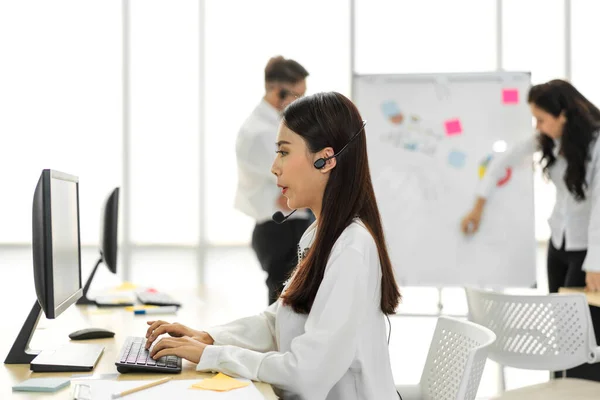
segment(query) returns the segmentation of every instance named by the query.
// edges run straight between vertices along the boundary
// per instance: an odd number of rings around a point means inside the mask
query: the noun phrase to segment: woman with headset
[[[236,144],[236,155],[238,171],[238,180],[234,207],[256,221],[252,236],[252,247],[264,271],[268,274],[266,282],[268,290],[269,304],[275,302],[296,262],[297,246],[299,240],[312,221],[312,215],[306,210],[299,210],[286,225],[281,225],[271,219],[274,212],[280,211],[289,212],[286,199],[280,193],[274,183],[274,178],[270,171],[273,141],[281,120],[281,111],[295,99],[304,95],[306,91],[306,78],[309,72],[296,61],[279,56],[271,58],[265,69],[265,94],[250,116],[245,120],[238,134]]]
[[[400,296],[385,242],[382,225],[370,175],[366,144],[365,125],[355,105],[340,93],[329,92],[316,94],[295,101],[285,109],[277,137],[277,155],[271,169],[290,209],[310,208],[317,218],[301,238],[301,258],[280,298],[260,315],[241,319],[225,325],[198,331],[179,324],[170,324],[163,321],[148,321],[147,348],[162,334],[167,333],[172,337],[161,338],[151,349],[151,356],[176,355],[197,363],[197,371],[217,371],[272,384],[283,397],[314,400],[397,399],[387,346],[385,317],[395,312]]]
[[[468,234],[476,232],[482,219],[486,198],[493,194],[493,189],[507,167],[519,162],[538,150],[542,153],[541,163],[545,176],[553,182],[556,188],[556,202],[549,221],[551,232],[548,249],[547,264],[549,292],[556,293],[560,287],[585,287],[591,291],[600,291],[600,143],[598,136],[600,129],[600,110],[589,101],[571,84],[561,79],[552,81],[532,87],[527,98],[539,133],[516,145],[491,165],[478,190],[475,206],[462,221],[462,231]],[[567,371],[567,376],[591,379],[600,381],[600,365],[586,365]],[[600,341],[600,313],[598,308],[592,307],[592,317],[597,337]]]

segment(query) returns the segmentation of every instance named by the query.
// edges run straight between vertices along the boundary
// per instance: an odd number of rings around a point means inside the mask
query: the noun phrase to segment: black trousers
[[[281,224],[270,221],[256,225],[252,235],[252,247],[255,252],[263,270],[267,272],[268,276],[266,282],[269,292],[269,305],[275,302],[278,298],[282,291],[284,282],[288,279],[297,262],[297,246],[303,234],[312,222],[308,219],[290,219]]]
[[[549,288],[550,293],[557,293],[560,287],[585,287],[585,272],[581,269],[586,255],[586,251],[566,251],[564,240],[561,249],[556,249],[550,239],[548,248],[547,265]],[[572,378],[577,378],[600,381],[600,364],[586,364],[570,369],[566,371],[566,376]],[[600,308],[594,306],[590,306],[591,316],[597,342],[600,344]],[[554,377],[562,377],[562,371],[556,371]]]

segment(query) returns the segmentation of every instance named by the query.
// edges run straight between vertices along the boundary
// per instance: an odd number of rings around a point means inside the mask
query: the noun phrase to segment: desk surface
[[[561,287],[563,288],[559,288],[559,293],[584,293],[586,296],[588,303],[593,306],[600,307],[600,292],[585,292],[583,288],[567,287]]]
[[[99,327],[111,330],[116,333],[114,338],[80,341],[76,343],[91,343],[104,345],[105,349],[92,373],[97,374],[110,374],[117,373],[115,363],[124,340],[128,336],[144,336],[147,328],[146,320],[161,319],[169,321],[200,321],[206,307],[197,295],[190,293],[182,294],[177,291],[177,298],[184,305],[176,315],[135,316],[121,308],[98,308],[94,306],[72,306],[55,320],[45,320],[43,315],[31,343],[31,349],[52,348],[69,341],[68,334],[76,330],[88,327]],[[3,364],[0,368],[0,399],[26,399],[42,397],[56,399],[71,399],[72,387],[64,388],[54,393],[12,392],[12,386],[29,378],[40,377],[69,377],[74,374],[84,374],[79,372],[59,373],[34,373],[29,370],[29,365],[11,365]],[[195,365],[183,359],[183,370],[181,374],[120,374],[118,380],[154,380],[166,376],[171,376],[175,379],[201,379],[212,375],[195,372]],[[6,351],[0,354],[3,361],[20,327],[28,314],[24,314],[10,329],[0,328],[0,338]],[[255,382],[257,389],[268,399],[278,399],[269,384]]]

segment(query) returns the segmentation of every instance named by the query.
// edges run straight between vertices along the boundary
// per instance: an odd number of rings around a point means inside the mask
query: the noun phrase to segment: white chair
[[[465,288],[470,320],[490,329],[497,335],[497,339],[489,350],[489,358],[501,365],[524,369],[560,371],[575,367],[585,363],[595,363],[600,361],[600,348],[596,343],[588,305],[584,294],[516,295],[512,295],[470,288]],[[516,391],[523,393],[523,398],[517,393],[506,392],[501,399],[533,398],[533,392],[557,393],[562,390],[560,386],[575,386],[584,391],[595,390],[600,399],[600,383],[588,381],[578,381],[577,386],[566,380],[560,379],[547,383]]]
[[[441,316],[438,320],[430,346],[424,369],[418,386],[398,385],[397,389],[404,400],[472,400],[476,396],[483,370],[487,357],[488,348],[495,341],[495,335],[491,330],[474,323]]]

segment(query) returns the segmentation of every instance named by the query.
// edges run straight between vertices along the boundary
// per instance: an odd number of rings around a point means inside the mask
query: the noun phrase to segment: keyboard
[[[139,372],[177,373],[180,373],[182,369],[182,359],[177,356],[164,356],[156,360],[153,359],[149,356],[150,352],[145,349],[146,338],[140,337],[127,337],[121,351],[119,359],[115,362],[118,372],[122,373]]]
[[[169,295],[165,293],[159,292],[155,292],[141,291],[136,293],[137,298],[141,303],[146,305],[167,306],[176,306],[180,308],[181,304]]]

